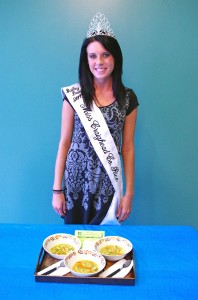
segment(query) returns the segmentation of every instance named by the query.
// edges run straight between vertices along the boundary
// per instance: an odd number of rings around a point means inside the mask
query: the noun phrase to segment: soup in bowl
[[[65,264],[70,270],[71,273],[76,276],[85,276],[83,277],[93,276],[97,274],[105,268],[106,262],[105,258],[98,252],[94,250],[93,251],[91,250],[81,249],[72,252],[66,256],[64,260]]]
[[[103,255],[106,260],[113,261],[117,261],[123,258],[132,250],[133,246],[131,242],[125,238],[117,236],[106,236],[108,237],[104,237],[96,241],[95,246],[96,251],[97,251],[102,255]]]
[[[48,236],[43,242],[43,246],[44,250],[50,254],[53,257],[57,259],[64,259],[64,257],[72,251],[80,249],[81,245],[81,243],[79,239],[73,235],[62,233],[59,233]]]

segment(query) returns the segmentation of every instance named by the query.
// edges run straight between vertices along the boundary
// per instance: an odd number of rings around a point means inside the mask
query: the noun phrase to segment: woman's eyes
[[[103,53],[104,58],[105,57],[109,57],[110,55],[110,53]]]
[[[89,54],[89,58],[94,59],[98,58],[97,57],[97,55],[95,54]],[[106,52],[101,55],[105,58],[108,58],[110,55],[111,54],[107,52],[106,54]]]
[[[95,56],[97,55],[91,54],[90,53],[89,58],[93,59],[97,57]]]

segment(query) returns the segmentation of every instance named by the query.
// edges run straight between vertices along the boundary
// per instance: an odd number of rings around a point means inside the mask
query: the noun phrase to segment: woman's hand
[[[132,208],[132,197],[130,196],[126,196],[125,194],[121,200],[119,205],[116,217],[117,217],[119,222],[122,222],[126,220],[129,216],[131,212]]]
[[[54,192],[52,202],[53,209],[61,216],[64,217],[66,213],[66,203],[64,193],[56,194]]]

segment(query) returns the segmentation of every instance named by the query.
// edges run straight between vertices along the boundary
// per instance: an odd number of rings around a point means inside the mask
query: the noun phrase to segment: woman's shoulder
[[[78,83],[74,83],[67,86],[62,87],[61,89],[61,93],[64,94],[75,91],[75,90],[79,90],[80,88],[80,84],[77,82]]]
[[[80,91],[80,85],[79,83],[76,83],[69,85],[61,88],[62,99],[65,100],[70,103],[68,99],[68,98],[67,94],[69,93],[76,94],[74,93],[79,93]]]
[[[127,116],[130,112],[131,112],[136,108],[139,106],[139,102],[136,94],[132,88],[126,87],[125,86],[126,96],[126,102],[128,102]]]
[[[128,87],[125,87],[126,95],[128,97],[132,98],[133,100],[133,98],[137,99],[137,96],[133,89]]]

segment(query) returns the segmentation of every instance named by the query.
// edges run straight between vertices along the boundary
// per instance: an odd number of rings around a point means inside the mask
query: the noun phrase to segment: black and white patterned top
[[[114,189],[110,180],[92,145],[80,120],[76,112],[74,113],[74,124],[72,141],[67,156],[64,176],[65,188],[66,206],[67,210],[65,218],[65,223],[70,224],[100,224],[104,218],[110,206],[114,193]],[[121,109],[119,108],[116,100],[111,104],[104,107],[99,107],[102,113],[117,147],[119,154],[121,153],[121,138],[125,117],[138,106],[138,101],[136,95],[132,90],[127,88],[125,103]],[[65,97],[64,100],[68,101]]]

